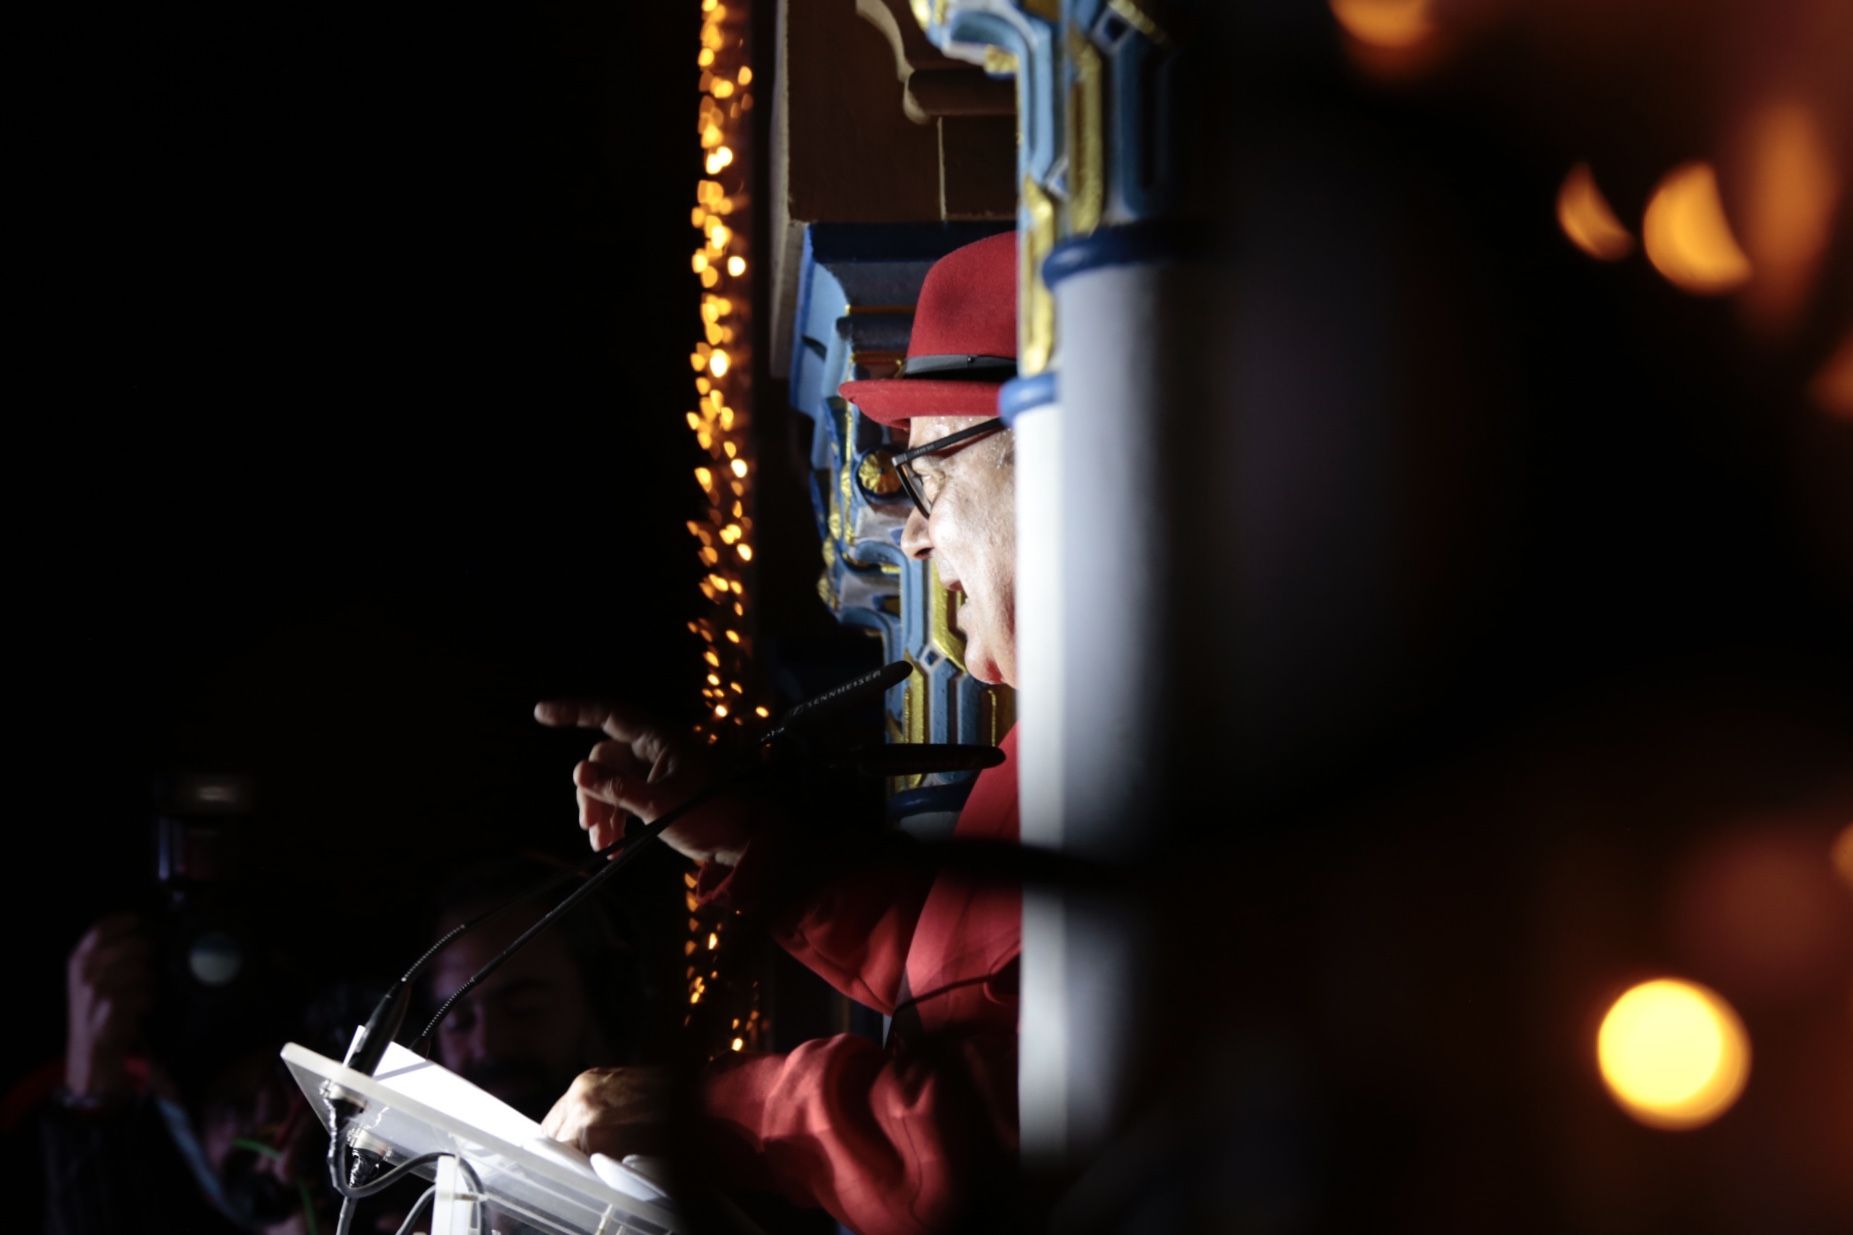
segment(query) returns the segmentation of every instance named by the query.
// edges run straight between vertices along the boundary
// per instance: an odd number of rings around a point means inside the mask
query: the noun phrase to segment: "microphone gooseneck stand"
[[[646,850],[650,841],[700,806],[766,773],[765,767],[753,764],[705,788],[637,833],[596,851],[591,860],[611,859],[471,976],[446,999],[422,1032],[414,1048],[422,1054],[453,1007],[532,939],[569,912]],[[328,1095],[336,1113],[327,1158],[331,1181],[344,1201],[336,1235],[345,1235],[354,1203],[383,1191],[420,1166],[437,1161],[443,1154],[426,1154],[410,1160],[375,1178],[383,1160],[373,1152],[355,1148],[351,1163],[344,1164],[349,1128],[362,1109],[347,1093],[332,1085]],[[471,927],[577,874],[576,869],[450,930],[398,979],[374,1011],[343,1063],[371,1076],[403,1024],[416,976],[435,955]],[[478,1192],[482,1189],[475,1173],[462,1163]]]
[[[648,824],[634,836],[622,837],[592,854],[581,867],[567,871],[451,929],[424,952],[389,989],[355,1038],[342,1064],[371,1077],[403,1026],[417,976],[445,947],[473,927],[586,872],[596,863],[604,864],[475,973],[443,1003],[414,1044],[422,1053],[452,1008],[515,953],[637,858],[651,841],[695,809],[769,772],[767,756],[824,718],[886,691],[910,675],[914,666],[901,660],[851,680],[817,697],[794,706],[754,745],[754,761],[713,783]],[[355,1148],[351,1165],[344,1163],[351,1125],[364,1109],[352,1094],[331,1082],[326,1091],[333,1115],[327,1160],[331,1181],[343,1201],[336,1235],[347,1235],[355,1202],[383,1191],[417,1168],[447,1155],[427,1154],[409,1160],[379,1176],[383,1160],[376,1152]],[[482,1186],[473,1169],[459,1161],[478,1193]]]
[[[645,851],[648,843],[696,808],[765,774],[767,770],[760,766],[749,766],[710,786],[661,816],[631,837],[624,837],[595,852],[595,859],[615,854],[581,884],[478,970],[448,997],[426,1025],[413,1047],[421,1054],[453,1007],[533,938],[570,911]]]

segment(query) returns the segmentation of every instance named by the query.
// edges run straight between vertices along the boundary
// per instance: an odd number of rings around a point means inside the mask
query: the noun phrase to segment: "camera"
[[[271,978],[262,943],[253,927],[254,900],[248,881],[250,849],[256,835],[256,793],[252,778],[243,775],[194,773],[173,777],[156,788],[157,811],[153,826],[156,911],[154,917],[160,988],[149,1033],[156,1056],[175,1068],[211,1067],[212,1055],[249,1036],[270,1014]]]

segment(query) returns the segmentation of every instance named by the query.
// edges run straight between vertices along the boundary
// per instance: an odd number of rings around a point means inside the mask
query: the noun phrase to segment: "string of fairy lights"
[[[695,729],[714,745],[728,729],[770,716],[753,687],[751,613],[753,547],[752,486],[756,478],[751,440],[751,337],[752,275],[749,263],[750,145],[753,76],[747,8],[703,0],[697,64],[700,70],[697,124],[705,175],[698,181],[689,221],[701,236],[689,265],[700,286],[701,335],[689,355],[696,400],[684,419],[707,460],[693,472],[707,503],[702,517],[686,523],[705,571],[699,585],[704,604],[688,627],[702,642],[704,714]],[[756,1049],[766,1030],[755,981],[734,984],[722,979],[721,955],[728,915],[699,905],[692,872],[685,879],[688,936],[684,943],[689,1024],[698,1017],[724,1050]]]

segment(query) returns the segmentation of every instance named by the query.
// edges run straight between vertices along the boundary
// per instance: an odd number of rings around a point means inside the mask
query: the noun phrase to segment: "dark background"
[[[26,380],[15,390],[8,680],[16,779],[4,930],[16,962],[9,1077],[62,1054],[64,955],[95,916],[153,904],[153,784],[176,771],[231,771],[257,777],[254,868],[266,893],[267,928],[304,953],[345,915],[392,903],[438,860],[518,847],[579,856],[569,772],[589,738],[544,733],[529,718],[539,696],[613,693],[672,712],[696,695],[698,652],[684,626],[698,596],[683,520],[695,512],[684,356],[699,327],[683,241],[698,161],[694,5],[644,18],[607,5],[561,3],[420,11],[256,9],[230,5],[85,14],[29,44],[42,73],[14,261]]]

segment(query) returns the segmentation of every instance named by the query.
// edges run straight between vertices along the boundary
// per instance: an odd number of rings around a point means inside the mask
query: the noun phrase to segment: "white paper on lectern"
[[[538,1124],[472,1083],[394,1042],[390,1044],[375,1073],[375,1079],[388,1089],[446,1113],[459,1120],[506,1141],[521,1143],[544,1135]]]
[[[665,1191],[635,1170],[605,1158],[596,1170],[583,1152],[545,1137],[538,1124],[462,1078],[394,1043],[372,1077],[365,1076],[293,1043],[281,1052],[326,1128],[332,1125],[333,1112],[323,1092],[329,1080],[363,1100],[365,1108],[358,1126],[390,1147],[394,1161],[429,1152],[455,1153],[478,1171],[492,1202],[530,1224],[564,1235],[609,1235],[622,1230],[669,1234],[677,1228]]]

